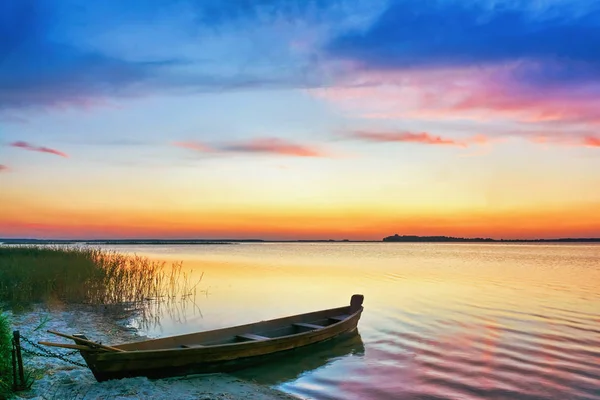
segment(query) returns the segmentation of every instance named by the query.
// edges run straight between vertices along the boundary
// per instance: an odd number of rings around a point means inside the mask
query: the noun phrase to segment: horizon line
[[[98,239],[74,238],[60,238],[12,237],[0,237],[0,244],[4,242],[16,242],[20,241],[41,242],[208,242],[212,243],[223,242],[266,242],[366,242],[402,242],[419,241],[423,242],[432,241],[475,241],[498,242],[547,242],[570,241],[600,241],[600,237],[568,237],[546,238],[517,239],[515,238],[501,238],[497,239],[481,237],[457,237],[441,235],[428,235],[424,236],[414,235],[399,235],[395,234],[378,239],[288,239],[234,238],[123,238],[102,238]]]

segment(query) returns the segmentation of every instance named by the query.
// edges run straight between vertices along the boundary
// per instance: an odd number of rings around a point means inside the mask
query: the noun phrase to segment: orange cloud
[[[176,142],[172,144],[176,146],[202,152],[223,153],[253,153],[274,154],[301,157],[326,157],[327,154],[318,149],[311,147],[294,143],[278,138],[257,138],[247,141],[235,142],[219,145],[213,147],[197,142]]]
[[[9,170],[8,166],[1,164],[0,165],[0,172],[5,172]]]
[[[45,153],[57,155],[63,157],[68,158],[67,154],[58,150],[46,147],[33,145],[27,142],[21,141],[17,141],[10,144],[10,146],[27,150],[32,151]]]
[[[449,138],[443,138],[440,136],[435,136],[426,132],[421,132],[417,133],[405,131],[393,132],[380,132],[358,131],[353,131],[346,136],[361,140],[375,142],[400,142],[417,143],[429,145],[443,145],[463,147],[467,147],[471,144],[485,144],[489,142],[484,135],[479,135],[467,140],[457,140]]]
[[[528,133],[530,137],[530,141],[536,144],[545,145],[552,144],[573,147],[600,147],[600,138],[586,131],[578,132],[580,131],[574,131],[571,135],[557,132],[538,132],[530,131]]]
[[[600,147],[600,138],[591,136],[589,136],[584,138],[584,143],[586,146],[593,147]]]

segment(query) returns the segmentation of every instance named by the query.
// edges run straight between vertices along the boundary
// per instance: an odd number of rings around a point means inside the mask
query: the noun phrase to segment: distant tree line
[[[568,238],[546,239],[502,239],[480,238],[464,238],[444,236],[431,236],[401,235],[397,234],[383,238],[383,242],[512,242],[510,243],[519,242],[600,242],[600,238]]]

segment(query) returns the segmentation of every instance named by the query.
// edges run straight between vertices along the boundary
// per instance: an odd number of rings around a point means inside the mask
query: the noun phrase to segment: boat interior
[[[351,306],[337,308],[255,323],[228,328],[196,333],[117,345],[115,347],[126,351],[170,349],[185,349],[238,343],[262,341],[297,334],[319,330],[344,321],[351,317],[353,309]]]

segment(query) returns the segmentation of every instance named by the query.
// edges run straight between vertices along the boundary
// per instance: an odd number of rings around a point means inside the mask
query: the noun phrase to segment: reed
[[[0,246],[0,301],[13,306],[24,306],[35,303],[53,300],[73,304],[83,304],[109,306],[114,305],[135,304],[150,300],[183,298],[193,292],[198,284],[191,286],[187,274],[183,272],[181,263],[174,263],[168,266],[164,262],[154,261],[145,257],[124,255],[116,252],[98,249],[76,247]]]
[[[0,400],[11,398],[12,386],[11,353],[12,346],[11,341],[11,335],[10,324],[7,316],[0,310]]]
[[[202,277],[192,286],[189,274],[183,270],[182,262],[168,264],[139,256],[130,256],[111,251],[92,248],[55,246],[0,246],[0,304],[14,311],[39,303],[77,305],[88,305],[116,320],[135,316],[136,323],[143,328],[158,324],[161,313],[172,308],[177,309],[191,302]],[[0,308],[0,400],[12,397],[11,328],[8,318]],[[46,324],[49,320],[43,319],[37,329]]]

